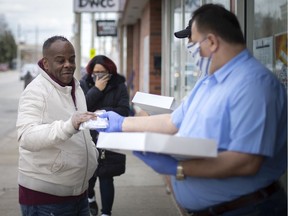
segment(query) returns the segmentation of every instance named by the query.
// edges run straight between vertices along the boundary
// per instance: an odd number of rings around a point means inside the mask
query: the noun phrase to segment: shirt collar
[[[238,55],[233,58],[219,69],[215,71],[213,75],[211,76],[214,76],[215,80],[219,83],[223,82],[226,78],[226,77],[230,75],[234,69],[238,67],[239,64],[243,64],[243,61],[245,61],[250,58],[251,58],[252,55],[251,54],[248,50],[249,49],[245,49],[238,54]]]

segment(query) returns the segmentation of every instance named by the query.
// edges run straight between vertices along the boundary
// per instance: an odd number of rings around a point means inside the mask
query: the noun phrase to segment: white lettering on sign
[[[74,0],[74,12],[118,12],[119,10],[119,0]]]

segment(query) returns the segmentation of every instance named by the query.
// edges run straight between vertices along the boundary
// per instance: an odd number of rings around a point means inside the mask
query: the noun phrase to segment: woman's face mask
[[[94,73],[91,75],[94,82],[96,82],[97,78],[98,80],[104,78],[106,76],[110,77],[108,78],[110,79],[112,75],[108,73],[104,73],[98,72],[99,73]]]
[[[210,57],[202,57],[200,54],[200,44],[206,40],[205,38],[202,42],[192,43],[194,42],[189,42],[187,45],[187,49],[192,58],[192,63],[193,63],[197,66],[198,66],[200,70],[203,75],[204,76],[208,75],[210,69],[212,56],[211,54]]]

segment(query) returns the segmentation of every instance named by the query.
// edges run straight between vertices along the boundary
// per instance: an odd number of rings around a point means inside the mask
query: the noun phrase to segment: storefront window
[[[171,85],[171,90],[172,96],[174,96],[177,101],[180,102],[182,98],[186,96],[187,92],[191,90],[195,84],[197,76],[193,71],[193,67],[189,62],[189,60],[187,56],[186,45],[188,42],[188,38],[180,39],[173,37],[171,40]],[[200,6],[200,0],[174,0],[172,4],[172,10],[171,23],[173,23],[172,31],[175,32],[186,28],[194,10]]]
[[[202,2],[206,4],[210,3],[219,4],[223,5],[226,9],[230,10],[230,0],[205,0]]]
[[[268,68],[273,71],[282,83],[287,87],[287,54],[288,56],[287,47],[287,0],[277,0],[273,1],[265,0],[255,0],[254,13],[254,29],[253,52],[254,56],[258,59]]]
[[[173,95],[178,102],[179,102],[192,90],[200,76],[200,73],[197,67],[192,63],[191,58],[188,54],[186,47],[188,42],[188,38],[183,39],[179,39],[175,37],[171,37],[171,48],[170,81],[170,92],[172,97]],[[194,11],[203,3],[220,3],[228,9],[230,8],[230,0],[207,1],[195,0],[175,0],[171,2],[171,13],[172,33],[183,29],[187,27],[188,23],[191,18]]]
[[[197,67],[192,63],[191,58],[191,57],[185,49],[185,64],[183,70],[182,76],[184,77],[184,80],[183,80],[185,88],[184,88],[182,93],[182,97],[187,95],[192,89],[195,85],[199,77],[200,73]],[[187,0],[185,3],[185,22],[187,27],[188,23],[192,16],[193,11],[200,7],[200,1],[198,0],[197,1],[193,0]],[[186,46],[188,42],[188,39],[185,39],[185,43],[184,45],[186,50]]]
[[[181,65],[181,40],[176,38],[172,36],[171,40],[171,63],[170,68],[171,66],[171,75],[170,73],[171,79],[170,78],[171,83],[170,87],[171,89],[171,93],[176,99],[177,100],[180,96],[180,89],[181,81],[180,77]],[[170,33],[172,33],[176,31],[180,30],[183,28],[182,21],[182,7],[181,0],[174,0],[173,2],[172,0],[172,5],[171,9],[172,9],[171,23],[173,23],[173,27],[171,29],[173,32]]]
[[[251,3],[254,4],[254,9],[250,8],[251,4],[246,5],[247,9],[243,7],[243,17],[239,16],[246,22],[243,22],[243,29],[246,28],[246,33],[252,31],[251,37],[246,38],[249,43],[248,47],[252,49],[252,40],[253,42],[253,54],[264,64],[276,74],[283,83],[287,86],[287,36],[287,0],[276,0],[272,2],[269,0],[255,0]],[[192,64],[191,58],[188,54],[186,47],[189,39],[179,39],[174,37],[173,33],[185,28],[191,18],[193,11],[197,9],[201,4],[214,3],[218,3],[223,5],[227,9],[234,12],[236,11],[236,5],[237,1],[231,0],[174,0],[168,1],[170,4],[169,18],[171,26],[170,45],[170,55],[169,70],[170,72],[165,75],[170,76],[169,83],[169,95],[174,97],[178,103],[192,90],[199,77],[200,74],[196,66]],[[252,14],[250,18],[246,14],[251,12]],[[239,14],[239,7],[237,11]]]

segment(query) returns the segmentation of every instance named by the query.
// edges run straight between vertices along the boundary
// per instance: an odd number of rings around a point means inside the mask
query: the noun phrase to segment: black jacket
[[[80,81],[80,85],[84,92],[86,99],[87,107],[88,111],[95,112],[93,111],[100,110],[113,111],[123,116],[128,116],[130,111],[129,102],[129,98],[127,88],[125,82],[125,78],[118,74],[112,76],[104,90],[102,91],[95,87],[95,84],[92,78],[89,74],[85,74]],[[92,136],[95,143],[97,142],[98,132],[93,130],[90,131]]]

